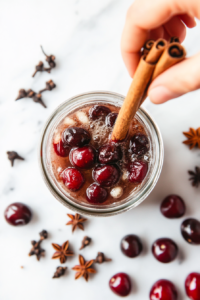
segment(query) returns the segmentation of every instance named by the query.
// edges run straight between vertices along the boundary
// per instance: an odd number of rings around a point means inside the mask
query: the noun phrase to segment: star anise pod
[[[58,278],[64,275],[65,273],[65,269],[66,271],[67,267],[63,267],[59,266],[58,268],[57,266],[56,272],[55,272],[53,277],[51,278]]]
[[[79,250],[81,250],[86,247],[91,243],[91,238],[87,236],[85,236],[82,241],[82,242],[81,246]]]
[[[52,243],[53,248],[57,251],[53,254],[52,259],[60,259],[60,263],[65,263],[67,258],[67,256],[72,256],[74,255],[73,251],[69,251],[68,249],[69,245],[69,241],[67,241],[63,243],[62,246],[58,245],[59,244]]]
[[[183,132],[183,133],[187,138],[187,140],[183,141],[183,143],[190,146],[190,149],[193,149],[196,145],[199,149],[200,147],[200,127],[195,130],[194,128],[190,128],[189,132]]]
[[[190,170],[188,171],[189,175],[190,175],[192,176],[188,179],[191,180],[192,186],[197,187],[199,186],[200,182],[200,167],[197,167],[196,165],[195,170],[196,171],[192,171]]]
[[[87,219],[80,216],[80,214],[76,213],[75,216],[71,214],[67,214],[68,216],[71,220],[67,223],[65,224],[68,225],[72,225],[72,232],[74,232],[75,231],[77,227],[81,229],[82,230],[84,230],[84,227],[82,223],[86,221],[87,221]]]
[[[103,252],[98,252],[98,254],[95,260],[94,261],[95,263],[99,263],[100,264],[104,262],[108,262],[113,260],[109,258],[106,258]]]
[[[15,165],[14,164],[15,159],[24,160],[24,158],[18,155],[18,153],[14,151],[7,151],[8,158],[11,162],[11,166]]]
[[[88,281],[89,277],[89,273],[94,273],[92,274],[96,273],[96,270],[92,268],[91,267],[94,262],[94,260],[91,260],[86,262],[83,256],[81,255],[79,255],[79,261],[80,265],[76,265],[71,269],[77,271],[75,275],[75,279],[78,279],[83,276],[86,281]]]

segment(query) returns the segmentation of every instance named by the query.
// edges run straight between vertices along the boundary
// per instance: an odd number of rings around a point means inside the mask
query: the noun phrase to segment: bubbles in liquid
[[[108,140],[109,134],[111,131],[111,129],[107,127],[105,123],[101,121],[97,120],[93,121],[90,120],[90,127],[92,130],[92,139],[94,142],[98,142],[99,144],[103,144],[107,142]]]

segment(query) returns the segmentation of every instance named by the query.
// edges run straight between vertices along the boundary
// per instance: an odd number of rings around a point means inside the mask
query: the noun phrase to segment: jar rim
[[[92,91],[90,92],[84,93],[76,95],[68,99],[59,105],[49,117],[46,122],[42,131],[40,142],[39,155],[39,161],[41,173],[45,183],[50,191],[57,200],[65,206],[72,210],[80,213],[92,216],[109,216],[118,214],[129,210],[137,206],[146,199],[151,192],[155,186],[160,176],[163,164],[164,156],[164,150],[162,137],[159,128],[154,120],[144,108],[139,108],[138,113],[143,115],[151,124],[156,136],[158,142],[159,150],[157,166],[157,169],[153,178],[151,178],[139,199],[131,203],[131,200],[121,205],[105,209],[97,209],[86,207],[80,204],[70,202],[65,199],[56,190],[48,176],[45,168],[45,164],[43,160],[43,150],[45,135],[49,126],[53,120],[62,109],[74,104],[78,99],[93,96],[108,96],[115,97],[121,100],[125,98],[123,95],[114,92],[104,91]],[[101,102],[101,100],[98,101]]]

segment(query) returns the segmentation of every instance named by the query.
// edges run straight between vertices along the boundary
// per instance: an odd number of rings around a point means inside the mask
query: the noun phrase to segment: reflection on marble
[[[108,287],[108,281],[113,274],[120,271],[127,272],[132,278],[134,287],[132,293],[127,299],[146,300],[151,286],[159,278],[171,279],[177,286],[184,300],[184,280],[190,271],[199,271],[197,264],[199,248],[186,244],[180,233],[181,220],[170,220],[163,218],[159,211],[159,203],[168,193],[177,193],[184,198],[187,206],[186,217],[192,216],[199,218],[200,210],[200,190],[192,188],[188,181],[187,171],[200,163],[200,150],[189,151],[182,143],[184,138],[181,131],[187,131],[190,126],[196,128],[200,126],[199,115],[200,92],[196,91],[163,105],[156,106],[146,100],[144,105],[159,125],[163,136],[165,148],[165,158],[163,170],[158,184],[147,200],[137,208],[124,214],[104,219],[91,218],[85,228],[85,232],[77,231],[72,236],[70,228],[65,226],[68,210],[59,204],[48,191],[41,178],[37,160],[40,135],[46,119],[58,105],[71,96],[93,90],[107,90],[125,94],[131,81],[123,64],[120,53],[120,39],[127,9],[132,2],[131,0],[62,0],[58,1],[52,0],[16,0],[0,2],[1,69],[0,74],[0,135],[1,139],[0,156],[0,200],[0,234],[1,246],[0,299],[6,300],[15,299],[54,299],[66,297],[80,298],[89,300],[116,299]],[[74,273],[71,269],[78,261],[76,256],[65,263],[68,268],[65,276],[59,279],[50,279],[59,263],[51,260],[53,252],[51,242],[60,244],[69,239],[76,254],[85,233],[93,239],[93,244],[82,252],[86,259],[94,258],[99,250],[105,252],[113,261],[96,267],[98,272],[87,285],[82,279],[74,282]],[[180,258],[167,265],[157,262],[151,254],[151,245],[158,237],[169,237],[175,240],[181,250]],[[7,205],[18,201],[26,203],[33,209],[34,217],[31,223],[25,227],[15,228],[8,225],[3,218],[3,212]],[[121,238],[128,233],[138,234],[144,242],[145,250],[141,256],[135,259],[129,259],[122,255],[119,246]],[[54,91],[45,92],[43,98],[48,108],[46,109],[29,99],[14,101],[20,88],[31,89],[39,91],[50,78],[58,85]],[[50,237],[42,243],[47,256],[39,262],[27,255],[31,247],[30,240],[38,238],[38,233],[43,229],[50,231]],[[44,58],[40,48],[41,43],[47,53],[56,55],[57,68],[50,74],[44,73],[31,77],[35,65]],[[200,49],[199,27],[189,31],[185,44],[189,57]],[[17,161],[12,169],[6,157],[7,150],[16,150],[26,161]]]

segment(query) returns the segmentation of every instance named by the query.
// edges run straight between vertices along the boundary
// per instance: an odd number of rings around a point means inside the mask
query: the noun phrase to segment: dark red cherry
[[[131,284],[130,277],[125,273],[117,273],[110,279],[109,284],[110,287],[113,292],[119,296],[128,296],[131,290]]]
[[[160,238],[155,241],[152,246],[152,252],[155,258],[159,261],[163,263],[168,263],[173,261],[176,257],[178,253],[178,248],[174,241],[168,238]]]
[[[148,147],[149,143],[148,139],[144,134],[138,133],[131,138],[130,143],[130,151],[134,154],[140,155],[140,156],[145,154],[148,150]]]
[[[6,220],[9,224],[14,226],[25,225],[29,223],[32,217],[32,214],[30,210],[26,205],[22,203],[17,202],[9,205],[6,209],[4,213],[4,216]]]
[[[162,214],[166,217],[171,219],[174,218],[179,218],[183,216],[185,212],[185,204],[182,198],[176,195],[170,195],[166,197],[161,204],[161,205],[160,209]]]
[[[100,147],[98,151],[98,159],[100,163],[105,164],[112,164],[117,162],[122,159],[122,152],[120,147],[112,143],[113,144],[106,144]]]
[[[64,145],[72,147],[81,147],[89,143],[91,139],[91,137],[88,131],[82,128],[78,127],[71,127],[69,128],[68,128],[63,131],[62,138]]]
[[[196,245],[200,244],[200,222],[198,220],[191,218],[184,220],[181,226],[181,232],[183,237],[188,243]]]
[[[80,171],[74,168],[69,167],[64,170],[61,175],[62,177],[63,182],[68,189],[75,191],[79,190],[82,186],[84,182],[84,178]]]
[[[104,165],[102,166],[97,166],[93,171],[93,179],[98,183],[104,187],[110,187],[117,183],[119,179],[120,175],[120,171],[118,167],[115,165]]]
[[[187,296],[192,300],[199,300],[200,298],[200,273],[197,273],[193,272],[188,275],[185,281],[185,288]]]
[[[141,183],[144,179],[147,173],[148,169],[148,163],[143,161],[137,161],[130,163],[128,168],[130,173],[128,179],[129,177],[129,181],[133,183]]]
[[[86,190],[86,196],[89,203],[96,204],[100,204],[106,201],[108,194],[107,190],[100,186],[96,183],[92,183]]]
[[[76,148],[71,150],[70,153],[70,163],[76,167],[83,169],[89,169],[93,167],[95,163],[96,156],[96,152],[94,148],[92,146],[88,145],[87,145],[80,148]]]
[[[92,120],[103,119],[111,112],[110,109],[104,106],[95,105],[96,106],[92,106],[94,107],[90,108],[89,112],[89,116]]]
[[[64,146],[63,142],[62,141],[61,139],[56,145],[54,142],[53,147],[54,145],[54,150],[57,155],[62,157],[66,157],[68,156],[70,151],[70,147],[68,146]]]
[[[113,127],[117,118],[118,114],[119,113],[109,113],[106,118],[105,122],[108,127]]]
[[[121,241],[121,249],[124,254],[129,257],[134,258],[132,257],[137,257],[141,252],[143,248],[141,241],[137,235],[129,234],[131,235],[126,235]]]
[[[177,300],[178,296],[177,290],[176,289],[174,285],[171,281],[163,279],[159,280],[152,286],[150,293],[150,300]]]

